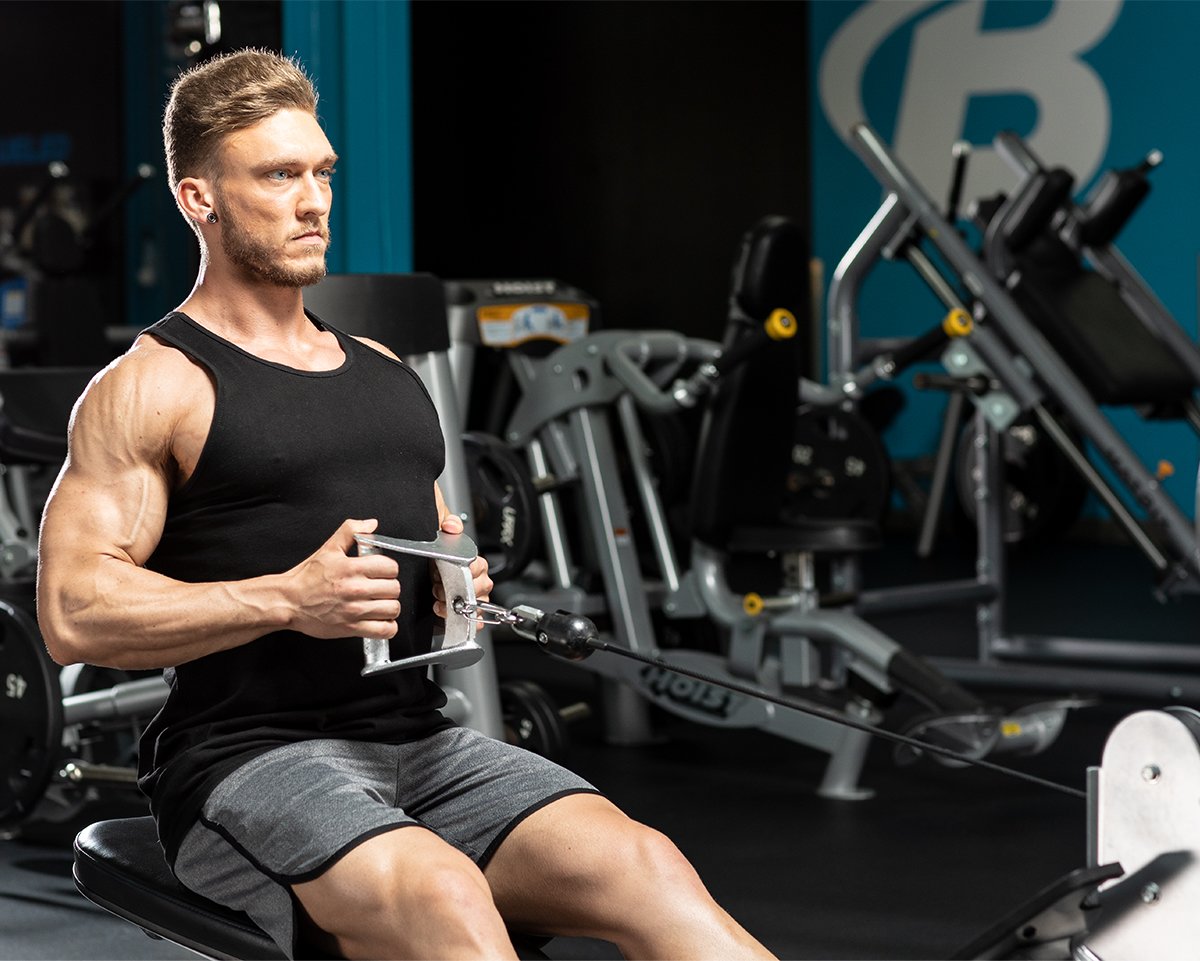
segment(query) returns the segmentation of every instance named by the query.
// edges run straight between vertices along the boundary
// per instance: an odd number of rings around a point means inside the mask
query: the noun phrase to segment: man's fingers
[[[448,513],[442,517],[440,527],[443,532],[458,534],[464,531],[464,524],[462,519],[458,514],[452,513]]]
[[[363,620],[351,625],[350,635],[359,637],[377,639],[390,639],[397,633],[398,627],[397,622],[393,620]]]
[[[347,553],[355,546],[355,534],[367,534],[374,533],[378,526],[378,519],[347,519],[337,529],[327,542],[328,547]]]
[[[370,554],[355,558],[353,570],[355,574],[372,580],[396,580],[399,574],[399,565],[396,559],[390,555],[380,554]]]
[[[345,613],[350,621],[350,633],[355,636],[384,639],[394,636],[398,630],[397,619],[402,609],[401,603],[394,597],[382,597],[349,604]]]

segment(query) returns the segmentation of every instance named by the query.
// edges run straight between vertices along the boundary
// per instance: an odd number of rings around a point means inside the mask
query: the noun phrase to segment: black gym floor
[[[1086,863],[1084,801],[984,770],[895,766],[889,744],[874,743],[863,779],[876,795],[863,802],[833,802],[813,795],[823,761],[817,753],[759,732],[718,730],[663,717],[661,742],[636,749],[606,746],[596,717],[574,724],[567,764],[597,784],[630,814],[669,833],[696,865],[719,901],[780,957],[802,959],[931,959],[948,957],[998,917],[1059,876]],[[1128,548],[1070,542],[1014,557],[1012,621],[1019,630],[1184,643],[1193,642],[1200,622],[1200,597],[1161,606],[1151,599],[1149,569]],[[0,959],[117,959],[190,957],[182,950],[157,941],[94,908],[75,893],[70,878],[70,824],[0,843]],[[1082,789],[1087,766],[1098,763],[1107,731],[1127,712],[1159,704],[1109,695],[1098,706],[1074,713],[1059,741],[1042,756],[1007,763],[1070,786]],[[593,699],[592,675],[521,645],[505,644],[496,653],[502,676],[536,679],[562,703]],[[900,616],[883,625],[920,652],[969,655],[974,645],[969,615]],[[878,583],[914,572],[910,541],[897,541],[871,562],[867,577]],[[616,951],[602,942],[559,941],[548,948],[555,957],[613,958]],[[1038,693],[997,690],[988,694],[1001,701],[1034,700]],[[88,811],[89,819],[128,811],[120,807]]]

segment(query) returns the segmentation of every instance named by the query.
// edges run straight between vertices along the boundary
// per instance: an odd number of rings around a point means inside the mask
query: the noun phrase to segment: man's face
[[[227,260],[262,282],[281,287],[302,287],[318,283],[326,274],[325,253],[330,240],[328,222],[331,200],[331,183],[336,156],[314,116],[291,108],[227,137],[221,149],[217,207],[221,220],[221,245]]]

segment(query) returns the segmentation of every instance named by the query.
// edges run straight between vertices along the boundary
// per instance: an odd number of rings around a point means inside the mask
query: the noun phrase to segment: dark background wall
[[[718,337],[724,318],[732,260],[741,234],[765,214],[785,214],[808,224],[806,4],[763,2],[417,2],[411,3],[414,267],[449,278],[554,276],[583,288],[601,302],[608,326],[667,327]],[[165,188],[159,126],[168,83],[187,60],[180,28],[182,3],[99,0],[41,3],[19,0],[0,4],[0,80],[8,94],[0,120],[0,208],[15,206],[18,192],[39,182],[48,159],[67,159],[84,213],[113,193],[143,162],[155,165],[156,175],[127,201],[93,246],[88,265],[107,325],[145,325],[182,300],[194,277],[195,247]],[[221,4],[223,38],[200,56],[244,45],[282,46],[280,0],[242,0]],[[404,69],[404,50],[396,50],[396,69]]]
[[[112,53],[121,48],[119,4],[113,0],[74,4],[0,3],[0,64],[3,70],[5,97],[0,123],[0,164],[7,173],[0,181],[0,206],[12,206],[21,187],[38,179],[48,160],[68,161],[84,192],[101,189],[117,179],[121,158],[121,85],[120,61]]]
[[[166,186],[160,126],[168,85],[189,60],[183,46],[196,35],[183,3],[123,0],[8,0],[0,4],[0,86],[5,92],[0,131],[0,290],[24,289],[39,331],[54,330],[53,344],[8,342],[12,363],[87,363],[123,345],[104,342],[103,327],[144,326],[181,301],[193,283],[197,258],[194,237],[179,218]],[[279,46],[279,0],[242,0],[223,4],[223,40],[203,51],[204,55],[245,45]],[[26,199],[47,181],[47,164],[64,161],[69,170],[38,209],[62,216],[38,218],[10,244],[2,236]],[[142,164],[154,169],[135,191],[125,193]],[[82,353],[72,347],[86,342],[90,347]],[[73,234],[64,237],[64,221]]]
[[[554,276],[574,284],[601,300],[607,326],[672,328],[717,337],[722,327],[733,255],[741,234],[764,214],[783,214],[808,222],[805,3],[714,2],[416,3],[412,7],[415,261],[418,268],[449,277]]]
[[[4,94],[0,125],[0,233],[6,232],[25,201],[48,181],[47,166],[52,160],[67,163],[70,173],[47,195],[47,203],[76,224],[93,216],[122,180],[121,57],[120,4],[112,0],[97,0],[91,3],[0,3],[0,81]],[[107,222],[81,267],[94,283],[103,310],[120,310],[121,244],[118,219]],[[13,277],[12,271],[0,271],[0,282]]]

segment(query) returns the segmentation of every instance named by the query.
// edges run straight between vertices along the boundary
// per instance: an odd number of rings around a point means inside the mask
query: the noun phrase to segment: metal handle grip
[[[484,649],[474,640],[478,622],[456,610],[459,600],[468,608],[474,608],[476,600],[469,566],[478,554],[474,542],[464,534],[439,533],[432,541],[405,540],[370,534],[355,535],[360,556],[384,551],[426,557],[434,561],[446,593],[447,609],[445,632],[440,638],[435,637],[430,651],[397,660],[391,660],[389,640],[363,637],[364,661],[363,676],[397,670],[428,667],[434,665],[449,669],[471,666],[483,657]]]

